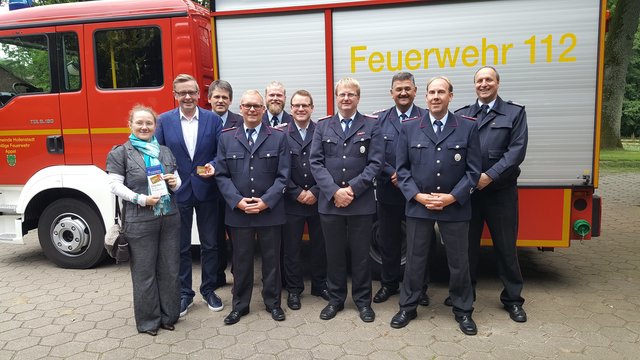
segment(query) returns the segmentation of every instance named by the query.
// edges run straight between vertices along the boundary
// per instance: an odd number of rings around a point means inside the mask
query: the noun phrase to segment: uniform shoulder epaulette
[[[228,131],[237,129],[237,127],[232,127],[224,129],[220,132],[223,133],[228,132]]]
[[[475,121],[478,119],[470,116],[462,115],[458,115],[461,117],[471,121]]]
[[[285,127],[279,125],[276,127],[271,126],[268,128],[275,130],[282,132],[283,132],[283,128]]]
[[[327,116],[320,118],[317,120],[318,122],[326,120],[332,118],[333,115],[327,115]]]
[[[382,109],[372,112],[372,115],[378,115],[378,114],[383,112],[387,110],[388,109]]]
[[[467,105],[466,105],[454,111],[454,113],[456,113],[460,111],[470,107],[471,105],[469,104]]]
[[[371,120],[377,120],[378,118],[378,116],[377,115],[367,114],[363,114],[363,117],[367,118]]]
[[[415,120],[421,118],[421,116],[417,116],[413,117],[402,120],[402,124],[403,123]]]
[[[525,106],[521,104],[514,102],[510,100],[508,100],[507,103],[510,104],[524,108]]]

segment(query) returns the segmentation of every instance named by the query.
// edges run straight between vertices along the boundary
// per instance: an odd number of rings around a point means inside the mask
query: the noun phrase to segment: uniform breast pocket
[[[387,158],[391,157],[395,158],[396,147],[395,146],[395,141],[396,135],[394,134],[383,134],[383,138],[385,146],[385,153]]]
[[[260,168],[265,172],[276,172],[278,165],[278,154],[277,150],[273,149],[274,150],[264,150],[259,152],[258,155],[260,163]]]
[[[409,159],[412,164],[424,164],[428,162],[428,152],[429,144],[425,141],[412,141],[409,145]]]
[[[467,142],[448,142],[447,145],[449,159],[449,163],[455,166],[459,166],[466,163],[467,151]]]
[[[244,152],[228,152],[226,158],[227,165],[228,167],[230,172],[233,173],[237,173],[242,172],[245,154]]]
[[[337,156],[338,148],[338,138],[336,137],[324,136],[322,139],[323,150],[326,157],[333,157]]]
[[[497,118],[493,120],[490,127],[491,131],[489,135],[489,141],[495,145],[504,142],[508,141],[513,125],[508,119]],[[506,142],[505,144],[500,144],[506,146]]]
[[[300,166],[301,159],[300,156],[300,150],[298,149],[290,149],[291,161],[291,168],[299,168]]]
[[[489,149],[488,151],[488,155],[490,160],[496,160],[496,161],[500,159],[506,151],[508,149],[504,148],[500,148],[498,149]]]
[[[355,135],[352,141],[352,151],[351,155],[355,157],[364,157],[368,156],[369,148],[371,139],[371,135],[359,135],[361,136]]]

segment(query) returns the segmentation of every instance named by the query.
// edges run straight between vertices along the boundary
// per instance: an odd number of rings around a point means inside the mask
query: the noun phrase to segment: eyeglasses
[[[188,94],[190,97],[194,97],[199,94],[199,91],[182,91],[178,92],[174,91],[174,94],[178,96],[179,97],[186,97]]]
[[[293,109],[300,108],[304,109],[308,109],[312,106],[309,104],[291,104],[291,108]]]
[[[254,110],[252,109],[259,110],[261,109],[265,106],[261,104],[241,104],[241,108],[242,107],[246,110]]]
[[[340,93],[336,96],[339,98],[354,98],[358,96],[358,94],[354,93]]]

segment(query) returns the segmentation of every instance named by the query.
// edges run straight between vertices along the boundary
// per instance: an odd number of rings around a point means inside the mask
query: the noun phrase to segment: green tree
[[[603,96],[602,119],[601,148],[621,148],[620,133],[623,104],[627,72],[631,60],[633,43],[638,27],[640,12],[640,0],[618,0],[613,10],[605,45],[604,83]]]
[[[627,76],[626,80],[625,97],[623,104],[621,123],[621,135],[624,137],[635,137],[640,136],[640,27],[638,32],[636,32],[632,54]]]

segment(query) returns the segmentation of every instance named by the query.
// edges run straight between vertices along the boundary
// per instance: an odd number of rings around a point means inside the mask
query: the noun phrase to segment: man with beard
[[[407,257],[399,304],[400,310],[391,320],[391,328],[403,328],[418,315],[416,310],[423,287],[424,275],[434,228],[437,222],[445,249],[450,273],[449,294],[453,302],[453,313],[461,331],[467,335],[477,335],[477,327],[471,316],[473,311],[473,292],[469,273],[467,236],[471,214],[470,196],[474,190],[480,175],[480,144],[477,129],[474,122],[450,113],[448,106],[453,97],[453,86],[447,78],[440,76],[430,80],[427,85],[427,96],[428,114],[403,123],[396,155],[398,184],[406,199]]]
[[[524,300],[521,295],[523,284],[523,279],[519,265],[516,245],[518,229],[518,198],[517,179],[521,171],[519,165],[524,161],[528,140],[527,118],[524,106],[509,101],[505,102],[498,95],[500,78],[496,69],[490,66],[484,66],[476,72],[474,79],[477,101],[456,111],[456,114],[474,118],[479,129],[482,157],[482,172],[475,192],[471,198],[472,208],[472,217],[469,230],[469,252],[470,270],[472,281],[475,286],[481,237],[485,221],[489,229],[497,261],[498,275],[504,287],[499,299],[514,322],[527,322],[527,316],[523,306]]]
[[[273,81],[266,86],[265,93],[265,104],[267,109],[262,118],[263,123],[273,127],[283,127],[287,124],[293,121],[291,115],[283,110],[286,102],[286,91],[284,86],[281,82]]]
[[[275,321],[285,321],[285,314],[281,306],[281,284],[280,263],[281,229],[286,220],[283,197],[289,176],[290,156],[286,135],[281,131],[265,125],[261,121],[264,110],[264,101],[258,90],[247,90],[242,96],[240,106],[244,121],[242,127],[226,129],[220,137],[216,167],[216,180],[227,205],[225,222],[229,229],[233,243],[233,258],[234,276],[232,310],[223,321],[227,325],[233,325],[249,312],[254,280],[254,258],[256,237],[260,247],[262,259],[262,297],[267,310]]]
[[[338,114],[319,120],[313,136],[310,159],[312,172],[320,190],[318,205],[327,254],[327,285],[330,297],[329,304],[321,311],[320,318],[326,320],[334,318],[339,311],[343,310],[347,294],[347,254],[351,254],[352,297],[358,309],[361,320],[365,322],[373,322],[376,314],[371,307],[372,295],[369,261],[369,252],[371,233],[376,207],[373,185],[373,180],[380,172],[384,159],[383,141],[377,119],[360,114],[357,110],[360,98],[360,86],[356,79],[344,78],[337,83],[335,90],[337,101]]]
[[[382,303],[398,292],[401,275],[401,247],[402,243],[401,228],[402,222],[405,218],[405,209],[406,201],[397,184],[396,163],[396,153],[397,143],[403,121],[416,117],[422,117],[426,111],[414,104],[417,89],[414,76],[407,72],[400,72],[393,76],[390,93],[396,105],[377,115],[385,145],[385,162],[381,172],[377,179],[377,190],[380,255],[382,260],[381,287],[372,299],[376,303]],[[427,282],[425,279],[425,288],[421,296],[419,303],[424,306],[429,306],[429,298],[427,294]]]
[[[311,94],[305,90],[297,90],[291,98],[291,113],[294,121],[289,124],[285,131],[288,140],[291,156],[291,173],[285,196],[285,207],[287,215],[287,221],[283,227],[283,244],[284,254],[283,258],[285,285],[288,292],[287,304],[290,309],[297,310],[301,308],[300,298],[304,288],[301,258],[300,254],[304,229],[304,225],[307,224],[310,243],[311,294],[329,300],[326,282],[326,256],[324,240],[319,217],[317,201],[319,194],[319,189],[311,173],[309,162],[312,138],[316,126],[311,120],[314,106]]]

